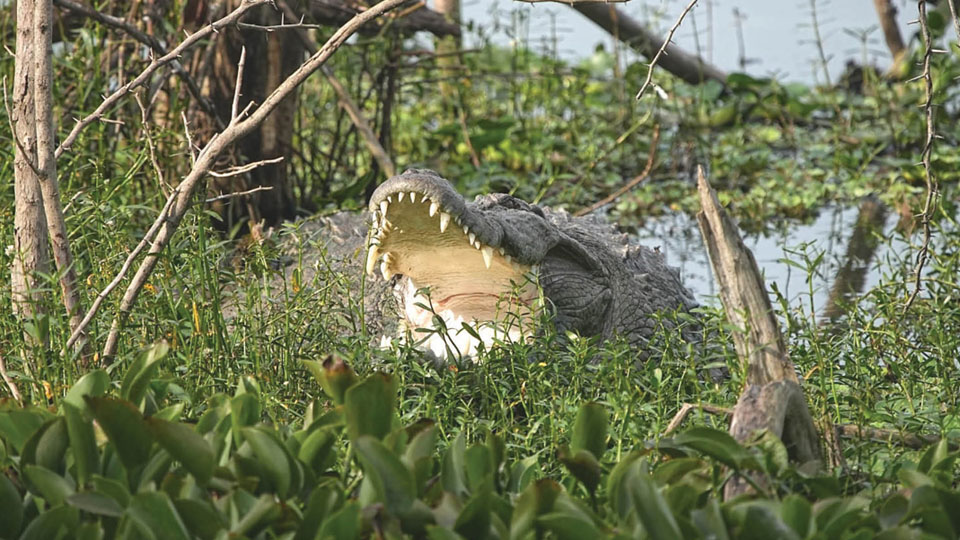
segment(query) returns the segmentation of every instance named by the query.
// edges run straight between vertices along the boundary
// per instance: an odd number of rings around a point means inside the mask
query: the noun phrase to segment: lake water
[[[810,0],[700,0],[674,35],[674,42],[692,53],[698,50],[718,67],[729,72],[740,71],[735,11],[740,14],[745,57],[750,60],[745,71],[756,76],[776,75],[781,80],[808,82],[824,82],[822,71],[814,64],[819,55],[814,44]],[[599,43],[612,50],[612,37],[570,7],[554,3],[531,4],[506,0],[462,0],[463,22],[473,22],[489,30],[496,25],[500,27],[491,37],[495,43],[506,44],[517,37],[537,49],[552,50],[555,35],[559,56],[572,60],[589,57]],[[878,18],[870,0],[816,0],[815,6],[831,81],[836,82],[848,59],[871,63],[883,69],[890,65],[890,56],[878,26]],[[635,0],[614,5],[637,20],[659,30],[663,37],[689,2],[683,1]],[[894,2],[900,10],[898,18],[904,40],[909,40],[919,28],[906,23],[916,17],[916,3]],[[468,45],[477,43],[474,35],[467,40]],[[860,38],[861,33],[866,35],[866,45]]]

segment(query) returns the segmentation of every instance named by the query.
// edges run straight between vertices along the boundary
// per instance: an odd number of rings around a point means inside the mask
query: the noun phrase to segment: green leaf
[[[719,501],[715,498],[711,498],[702,508],[691,511],[691,519],[694,525],[704,538],[712,538],[716,540],[729,540],[729,536],[720,506]]]
[[[320,429],[315,430],[308,435],[301,445],[298,452],[298,459],[305,464],[313,469],[314,473],[321,474],[327,466],[328,459],[332,454],[332,450],[334,445],[338,439],[340,428],[333,426],[327,426]]]
[[[184,424],[166,421],[154,417],[146,419],[147,427],[161,446],[183,465],[196,479],[200,485],[206,485],[213,473],[214,461],[213,450],[208,442],[192,428]]]
[[[396,388],[392,377],[386,374],[373,374],[360,383],[353,386],[346,391],[344,403],[344,412],[348,435],[352,442],[365,434],[382,440],[390,431],[395,412]]]
[[[304,364],[317,379],[325,393],[331,398],[335,405],[344,405],[346,391],[358,382],[358,378],[350,366],[340,358],[329,354],[322,362],[312,361],[303,361]]]
[[[432,525],[427,527],[427,538],[430,540],[464,540],[464,537],[449,529],[438,525]]]
[[[99,453],[96,443],[92,421],[86,419],[80,409],[69,402],[64,402],[61,407],[66,423],[70,446],[73,456],[78,484],[85,485],[91,474],[97,472],[99,464]]]
[[[20,540],[52,540],[67,537],[70,531],[76,527],[79,520],[79,513],[77,509],[70,506],[61,506],[42,513],[36,518],[32,520],[20,536]]]
[[[135,523],[140,531],[149,536],[155,535],[166,540],[189,540],[190,536],[186,527],[166,493],[162,492],[144,492],[134,496],[124,514]]]
[[[125,468],[129,472],[143,465],[149,457],[153,441],[152,436],[145,423],[139,410],[127,402],[110,398],[86,397],[86,402],[93,412],[94,416],[114,446]]]
[[[580,407],[572,430],[570,448],[574,455],[584,449],[592,454],[597,462],[601,459],[606,448],[606,444],[608,425],[608,418],[606,408],[596,403],[585,403]]]
[[[367,435],[361,437],[355,441],[355,447],[360,458],[364,473],[372,482],[379,499],[383,503],[386,510],[394,515],[399,515],[409,510],[416,496],[416,490],[412,474],[394,454],[382,443],[372,436]]]
[[[52,507],[61,505],[67,497],[75,492],[76,487],[73,481],[68,477],[64,477],[48,469],[35,465],[27,465],[23,468],[23,472],[31,491],[43,498]]]
[[[251,508],[245,512],[242,517],[230,531],[230,536],[237,537],[242,537],[250,531],[254,531],[261,526],[269,523],[277,519],[281,515],[281,510],[274,494],[265,493],[259,497]]]
[[[35,464],[56,472],[64,472],[64,456],[69,443],[66,423],[64,417],[56,417],[48,422],[34,433],[24,446],[22,456],[22,464]]]
[[[309,498],[294,540],[307,540],[315,538],[321,526],[329,515],[336,511],[343,503],[344,496],[332,480],[328,480],[314,488]]]
[[[466,441],[464,433],[460,432],[454,440],[449,446],[444,456],[441,466],[441,482],[444,490],[458,496],[464,496],[468,493],[467,486],[465,466]]]
[[[164,340],[141,351],[128,368],[121,384],[121,397],[134,404],[140,404],[144,396],[148,386],[161,360],[165,358],[169,351],[169,346]]]
[[[804,497],[796,494],[791,494],[783,498],[781,503],[780,514],[783,521],[787,525],[801,538],[806,538],[812,532],[814,524],[812,506]]]
[[[474,494],[466,503],[458,516],[454,525],[454,530],[460,535],[470,540],[483,540],[488,536],[490,528],[493,491],[492,478],[490,478],[476,490]]]
[[[24,446],[31,436],[46,422],[53,416],[49,413],[39,409],[19,409],[0,412],[0,439],[10,443],[16,453],[21,453]]]
[[[184,523],[189,533],[204,540],[213,540],[220,531],[225,531],[228,525],[222,516],[209,502],[196,499],[179,499],[174,502],[174,507]]]
[[[102,369],[95,369],[80,378],[67,393],[63,400],[63,404],[69,404],[83,412],[86,415],[92,414],[83,398],[85,396],[101,396],[109,389],[110,383],[110,378],[106,371]]]
[[[652,538],[663,539],[681,539],[682,537],[678,524],[665,499],[650,475],[641,466],[642,462],[637,462],[626,475],[623,486],[630,493],[635,510],[640,521]]]
[[[131,497],[130,493],[126,485],[116,480],[97,475],[91,475],[91,482],[96,490],[114,499],[121,507],[125,507],[129,504]]]
[[[553,511],[554,504],[561,491],[561,486],[551,479],[541,479],[529,485],[517,499],[510,525],[510,538],[522,538],[534,531],[537,518]]]
[[[24,514],[23,503],[17,490],[6,474],[0,473],[0,507],[3,511],[0,515],[0,538],[16,538],[22,526]]]
[[[111,517],[121,517],[125,509],[119,505],[115,499],[101,493],[95,492],[84,492],[72,494],[66,498],[67,503],[81,510],[89,513]]]
[[[572,516],[565,514],[553,512],[545,514],[537,518],[537,523],[545,529],[552,532],[555,536],[561,540],[587,540],[603,538],[603,534],[591,520],[585,519],[579,516]]]
[[[243,437],[251,447],[265,473],[281,499],[285,499],[290,492],[291,482],[293,474],[291,470],[291,463],[287,456],[287,452],[285,448],[276,437],[274,433],[260,426],[243,428],[242,433]]]
[[[720,462],[736,470],[740,470],[746,467],[755,467],[756,463],[752,455],[731,436],[726,432],[711,428],[703,427],[693,427],[675,437],[675,443],[691,448]]]
[[[570,455],[570,450],[562,446],[558,452],[558,458],[571,474],[584,484],[589,493],[593,494],[601,481],[601,468],[594,454],[588,450],[580,450],[574,455]]]
[[[360,505],[355,501],[351,501],[344,505],[341,509],[330,516],[323,524],[317,538],[321,539],[346,540],[356,539],[360,537],[361,524],[361,519]]]
[[[492,482],[493,473],[492,466],[492,461],[489,450],[486,445],[476,444],[468,448],[464,454],[466,479],[468,488],[473,492],[480,488],[489,478]]]

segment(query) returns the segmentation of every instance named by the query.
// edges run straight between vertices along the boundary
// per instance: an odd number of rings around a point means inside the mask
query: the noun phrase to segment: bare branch
[[[210,176],[220,178],[224,178],[238,176],[264,165],[278,163],[284,160],[282,156],[275,158],[262,160],[240,166],[232,167],[222,172],[210,171]],[[250,190],[254,192],[258,190]],[[214,200],[212,199],[206,202]]]
[[[653,70],[660,58],[665,53],[667,46],[671,43],[673,35],[680,25],[685,17],[699,0],[691,0],[682,12],[669,30],[666,38],[648,66],[648,72],[644,82],[637,94],[635,99],[639,100],[650,85],[652,81]]]
[[[916,255],[916,261],[914,271],[914,288],[903,308],[903,313],[907,312],[922,289],[922,277],[923,269],[930,255],[929,246],[932,234],[931,223],[933,208],[939,196],[939,188],[931,169],[931,156],[935,132],[933,109],[933,88],[931,72],[932,40],[926,17],[926,4],[924,0],[918,0],[919,19],[924,50],[922,65],[922,78],[924,82],[925,96],[924,109],[926,129],[926,137],[922,153],[922,160],[926,190],[926,196],[923,210],[920,216],[923,229],[923,238],[921,246]],[[947,1],[952,4],[952,0]]]
[[[102,117],[107,109],[112,106],[136,87],[143,84],[161,67],[178,59],[182,53],[212,33],[218,33],[221,28],[233,24],[245,15],[247,11],[257,6],[269,3],[272,0],[242,0],[240,6],[229,14],[189,36],[175,48],[163,56],[152,61],[149,66],[134,79],[119,88],[109,96],[89,115],[79,121],[56,150],[56,157],[60,157],[65,150],[70,148],[82,130]]]
[[[237,73],[235,85],[235,89],[231,109],[231,114],[230,125],[234,124],[238,118],[238,114],[239,102],[241,94],[241,89],[243,78],[243,72],[245,67],[246,57],[246,47],[242,45],[239,61],[237,65]]]
[[[204,200],[204,203],[209,204],[215,202],[233,198],[245,196],[262,191],[268,191],[274,188],[271,186],[260,186],[244,191],[225,194],[210,198]]]
[[[23,403],[22,396],[17,385],[9,375],[6,369],[5,361],[2,354],[0,354],[0,376],[3,380],[15,401],[17,401],[21,406]]]
[[[221,133],[212,137],[199,155],[191,170],[178,187],[178,191],[170,198],[174,201],[168,216],[161,215],[153,225],[162,224],[148,252],[126,289],[108,335],[102,357],[103,363],[109,363],[116,352],[121,325],[135,302],[140,291],[155,267],[160,253],[170,241],[186,212],[191,206],[190,199],[215,162],[220,153],[233,143],[251,132],[278,106],[280,102],[306,80],[308,76],[319,69],[339,47],[365,23],[402,4],[405,0],[384,0],[357,15],[334,33],[323,46],[270,94],[261,105],[248,116],[230,125]]]

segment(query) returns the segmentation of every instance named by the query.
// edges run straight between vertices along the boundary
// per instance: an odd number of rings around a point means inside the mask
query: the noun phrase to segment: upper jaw
[[[486,196],[473,203],[466,202],[450,183],[433,171],[422,169],[411,169],[388,180],[376,189],[369,203],[369,209],[372,214],[372,237],[374,243],[386,233],[384,229],[384,217],[392,203],[404,200],[423,203],[430,216],[439,215],[439,226],[441,232],[455,225],[463,229],[471,244],[478,249],[491,248],[512,261],[528,266],[538,264],[546,254],[559,240],[555,227],[551,226],[538,211],[532,211],[530,206],[523,202],[523,208],[513,204],[505,204],[504,199],[521,202],[506,195]],[[368,271],[372,271],[372,266],[368,263]]]

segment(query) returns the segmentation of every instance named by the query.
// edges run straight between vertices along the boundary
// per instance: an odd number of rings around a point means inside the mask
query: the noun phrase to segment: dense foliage
[[[397,380],[380,373],[360,378],[342,361],[307,362],[332,403],[331,409],[312,404],[301,424],[280,426],[261,423],[261,388],[254,380],[242,377],[233,395],[214,394],[196,424],[181,422],[182,404],[159,408],[165,390],[152,377],[169,351],[164,343],[140,353],[116,388],[101,369],[85,375],[67,394],[56,413],[37,408],[0,407],[0,440],[9,474],[0,476],[0,538],[113,538],[397,538],[407,535],[434,539],[535,538],[775,538],[956,538],[960,533],[960,494],[953,482],[958,452],[950,452],[945,441],[928,449],[917,461],[899,461],[898,484],[872,496],[843,496],[839,479],[791,466],[781,441],[767,432],[746,448],[722,431],[701,427],[661,441],[656,447],[639,446],[613,460],[608,449],[609,412],[599,403],[583,403],[556,453],[572,478],[562,484],[542,476],[537,455],[519,456],[509,450],[502,435],[492,430],[476,438],[460,432],[440,451],[438,425],[426,419],[404,425],[397,413]],[[765,497],[721,501],[718,487],[731,478],[746,479]]]
[[[435,366],[404,344],[372,348],[356,293],[341,274],[323,264],[324,239],[308,239],[297,222],[259,243],[244,235],[242,224],[229,230],[200,205],[188,217],[141,295],[121,338],[118,360],[106,370],[85,373],[59,356],[69,333],[56,301],[27,324],[12,317],[7,282],[0,291],[0,350],[29,404],[0,398],[0,538],[104,537],[305,538],[408,535],[447,538],[554,536],[564,537],[863,538],[960,537],[955,443],[960,435],[960,395],[954,386],[960,366],[960,228],[957,224],[960,50],[943,36],[950,24],[932,24],[944,53],[933,56],[936,139],[931,167],[943,194],[933,216],[934,242],[922,293],[906,314],[925,176],[919,157],[924,141],[923,86],[911,61],[903,80],[890,80],[866,66],[859,84],[826,89],[733,73],[726,84],[685,85],[658,71],[655,78],[668,97],[631,98],[647,74],[643,61],[617,48],[574,65],[516,40],[512,49],[489,44],[464,54],[453,95],[440,95],[436,82],[451,79],[413,37],[365,36],[336,53],[330,65],[386,139],[398,167],[429,166],[470,194],[505,190],[529,200],[577,210],[616,190],[654,159],[651,177],[604,210],[627,231],[656,213],[696,211],[692,179],[696,164],[704,164],[728,209],[748,232],[783,229],[832,205],[850,205],[873,193],[901,219],[896,227],[868,233],[879,244],[897,243],[890,259],[871,263],[880,281],[826,323],[819,320],[812,278],[836,271],[813,245],[787,246],[789,263],[811,287],[800,303],[772,291],[813,415],[826,431],[845,424],[888,429],[883,439],[840,438],[841,468],[823,471],[787,462],[782,444],[767,435],[744,449],[725,435],[727,417],[705,413],[700,405],[732,406],[743,386],[745,369],[730,346],[730,327],[714,303],[697,310],[708,347],[684,343],[675,332],[664,331],[647,351],[657,360],[640,364],[628,346],[557,335],[547,327],[536,340],[485,351],[480,362]],[[182,88],[146,120],[134,100],[126,100],[88,129],[58,163],[70,233],[86,306],[110,280],[163,204],[163,191],[190,167],[180,117],[191,105]],[[325,81],[310,79],[300,93],[290,173],[304,213],[362,207],[364,189],[382,178]],[[75,33],[55,57],[59,136],[100,103],[101,96],[149,62],[107,28],[91,22]],[[12,142],[5,110],[0,111],[0,245],[12,244]],[[760,490],[756,497],[722,502],[722,486],[732,477],[750,477]],[[102,342],[118,305],[113,295],[90,327],[94,341]],[[664,432],[683,404],[694,404],[690,428],[677,436]],[[0,39],[14,47],[10,8],[0,8]],[[911,434],[945,441],[914,450],[900,441]],[[312,363],[335,352],[351,365]],[[0,71],[10,79],[14,57],[3,55]],[[176,40],[177,10],[171,10],[168,38]],[[729,376],[713,381],[706,369],[723,368]],[[12,254],[0,249],[0,268],[9,268]],[[44,282],[56,292],[55,275]]]

